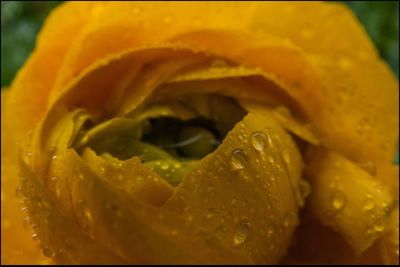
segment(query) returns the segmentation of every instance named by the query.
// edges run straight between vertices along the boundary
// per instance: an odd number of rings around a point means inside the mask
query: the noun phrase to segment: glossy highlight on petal
[[[341,263],[398,263],[398,195],[398,166],[392,166],[392,158],[398,139],[398,82],[380,58],[357,20],[342,4],[313,2],[70,2],[61,5],[49,16],[39,36],[36,48],[6,93],[6,109],[2,109],[2,209],[2,263],[117,264],[214,264]],[[16,209],[18,196],[23,200],[22,211]],[[32,233],[16,224],[23,222]],[[21,251],[21,258],[14,257],[15,251]]]

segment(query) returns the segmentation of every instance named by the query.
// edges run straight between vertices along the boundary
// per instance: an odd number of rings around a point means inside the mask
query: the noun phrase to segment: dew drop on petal
[[[234,246],[238,246],[242,244],[247,240],[249,231],[251,227],[251,225],[249,221],[244,219],[245,220],[240,220],[237,225],[236,228],[234,235],[233,242]]]
[[[165,170],[169,169],[169,164],[165,162],[162,162],[160,166],[160,169]]]
[[[18,198],[22,198],[23,196],[22,190],[22,186],[18,186],[16,189],[15,193],[17,197]]]
[[[261,132],[255,132],[252,134],[251,141],[251,142],[255,150],[256,149],[258,151],[263,151],[265,148],[267,142],[267,138],[265,134]]]
[[[299,187],[300,193],[303,199],[307,198],[309,195],[311,191],[311,187],[309,183],[306,181],[302,179],[301,179],[299,183]]]
[[[25,153],[24,158],[24,162],[27,164],[29,164],[31,160],[32,156],[32,152],[29,151]]]
[[[331,203],[332,207],[337,211],[342,209],[345,204],[346,200],[346,198],[344,194],[340,191],[337,191],[332,194]]]
[[[181,168],[182,164],[181,166],[181,163],[177,162],[178,163],[174,163],[174,168],[177,169]]]
[[[231,156],[231,164],[232,170],[239,170],[244,169],[247,163],[247,156],[243,150],[241,149],[236,149],[232,151]]]
[[[268,237],[272,237],[273,236],[275,232],[274,229],[270,228],[267,230],[267,233]]]
[[[373,200],[369,198],[367,198],[364,203],[363,208],[366,211],[370,211],[374,209],[375,208],[375,204]]]
[[[291,212],[287,212],[284,217],[283,221],[283,225],[286,229],[287,228],[291,225],[295,223],[296,217],[295,213]]]
[[[28,216],[23,219],[23,223],[22,223],[24,228],[27,229],[29,229],[31,222],[30,218]]]
[[[283,159],[286,164],[288,165],[292,162],[291,161],[290,155],[288,151],[284,151],[282,154]]]
[[[79,180],[83,180],[84,178],[84,177],[83,173],[79,172],[78,174],[78,178]]]
[[[304,198],[302,196],[300,191],[296,191],[295,195],[295,199],[298,206],[300,207],[304,207]]]
[[[374,225],[374,231],[377,232],[383,232],[385,230],[385,226],[382,220],[377,220]]]
[[[38,237],[39,238],[37,233],[33,233],[32,235],[32,239],[36,241],[37,239],[38,241]]]
[[[84,212],[85,215],[88,221],[91,222],[92,220],[92,214],[90,210],[89,209],[85,209]]]
[[[50,248],[47,246],[46,245],[43,249],[43,255],[47,257],[54,257],[56,255],[55,251]]]

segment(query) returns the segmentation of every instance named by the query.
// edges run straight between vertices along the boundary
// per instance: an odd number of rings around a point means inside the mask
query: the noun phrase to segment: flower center
[[[235,124],[245,116],[246,112],[231,98],[213,94],[183,96],[172,99],[167,99],[154,103],[150,103],[144,108],[126,117],[120,118],[114,118],[96,125],[90,129],[80,134],[75,143],[74,148],[81,154],[85,148],[89,147],[98,154],[107,157],[112,156],[121,160],[126,160],[135,156],[139,157],[145,165],[152,169],[172,184],[177,185],[188,171],[194,167],[197,162],[215,150]]]

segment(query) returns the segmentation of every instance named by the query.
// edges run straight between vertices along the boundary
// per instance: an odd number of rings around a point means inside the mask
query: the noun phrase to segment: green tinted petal
[[[95,152],[88,148],[83,153],[82,157],[98,176],[105,180],[107,183],[111,183],[122,192],[129,194],[132,198],[140,200],[154,205],[159,206],[165,202],[173,192],[173,188],[163,179],[149,168],[145,167],[137,156],[128,160],[122,161],[109,155],[107,156],[98,156]]]
[[[158,160],[154,161],[146,162],[144,165],[152,169],[161,176],[172,185],[176,186],[180,183],[185,174],[189,172],[198,162],[197,160],[184,161],[174,160]]]
[[[84,146],[89,146],[97,141],[104,140],[112,136],[118,135],[130,138],[135,138],[137,139],[141,137],[144,125],[137,122],[139,121],[135,119],[125,118],[114,118],[98,125],[89,130],[83,137],[82,139],[77,142],[76,147],[78,149]]]
[[[112,137],[108,137],[91,144],[91,148],[100,154],[106,152],[122,160],[137,156],[145,162],[162,159],[170,159],[173,157],[168,153],[154,145],[136,140],[134,139],[121,136],[114,136]]]

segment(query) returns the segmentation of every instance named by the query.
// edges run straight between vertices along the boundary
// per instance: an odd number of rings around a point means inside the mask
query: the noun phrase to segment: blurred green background
[[[63,1],[9,1],[5,2],[1,2],[1,87],[9,85],[13,79],[16,72],[22,65],[33,48],[36,36],[45,18],[51,10]],[[399,1],[342,1],[346,4],[353,10],[365,27],[378,48],[381,55],[390,65],[395,73],[399,76]]]

